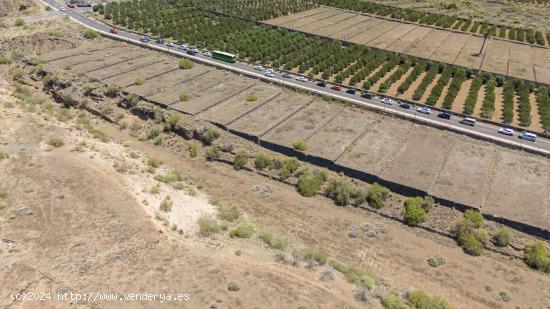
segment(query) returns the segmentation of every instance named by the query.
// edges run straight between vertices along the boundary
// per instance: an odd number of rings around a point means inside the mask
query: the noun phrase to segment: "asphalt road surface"
[[[369,99],[361,97],[361,93],[352,94],[346,93],[346,88],[334,91],[328,83],[325,88],[317,86],[315,81],[297,81],[298,75],[283,76],[280,72],[275,72],[273,77],[266,77],[264,71],[260,71],[251,65],[243,63],[229,63],[213,59],[200,53],[194,56],[190,55],[176,47],[171,47],[151,41],[146,43],[149,47],[192,59],[196,61],[205,63],[246,75],[274,82],[280,84],[284,87],[289,87],[306,90],[322,95],[328,95],[354,104],[367,106],[371,108],[395,114],[416,121],[444,127],[475,136],[537,152],[546,155],[550,155],[550,140],[539,136],[535,142],[528,141],[518,138],[519,132],[515,131],[513,136],[502,135],[498,132],[501,127],[486,123],[478,122],[473,126],[461,124],[462,117],[452,116],[450,120],[438,117],[439,112],[431,110],[431,114],[425,114],[418,111],[419,106],[413,106],[409,109],[401,108],[398,103],[388,104],[382,102],[381,98],[376,97]],[[84,13],[91,8],[68,8],[64,5],[52,0],[40,0],[44,3],[48,4],[61,13],[67,15],[82,25],[95,30],[107,36],[114,37],[136,44],[143,44],[139,35],[119,30],[116,34],[110,33],[111,27],[102,23],[89,19]]]

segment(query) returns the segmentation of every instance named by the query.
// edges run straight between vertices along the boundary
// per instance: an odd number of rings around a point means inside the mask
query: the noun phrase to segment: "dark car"
[[[283,76],[281,77],[286,78],[292,78],[292,75],[288,73],[285,73],[281,75]]]
[[[361,97],[368,99],[372,99],[373,97],[371,93],[365,92],[361,94]]]
[[[399,107],[406,109],[410,109],[411,107],[412,106],[408,103],[404,102],[400,104]]]
[[[356,93],[356,89],[348,89],[347,88],[346,93],[354,95]]]
[[[157,44],[164,44],[164,40],[162,38],[158,38],[156,41]]]
[[[321,87],[326,87],[326,83],[323,81],[318,81],[316,84],[316,86]]]
[[[447,112],[442,112],[438,114],[437,117],[444,119],[450,120],[452,115],[451,113]]]

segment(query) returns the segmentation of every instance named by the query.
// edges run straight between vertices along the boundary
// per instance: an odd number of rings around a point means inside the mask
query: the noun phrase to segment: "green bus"
[[[227,62],[234,63],[236,62],[236,55],[229,53],[221,51],[213,51],[212,54],[212,58],[215,59]]]

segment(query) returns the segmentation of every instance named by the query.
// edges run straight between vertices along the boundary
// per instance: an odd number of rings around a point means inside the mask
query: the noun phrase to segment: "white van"
[[[475,126],[476,120],[472,118],[466,117],[467,118],[463,118],[460,122],[460,123],[471,126]]]
[[[537,135],[533,133],[529,133],[529,132],[524,131],[520,133],[519,138],[529,141],[535,142],[537,137]]]

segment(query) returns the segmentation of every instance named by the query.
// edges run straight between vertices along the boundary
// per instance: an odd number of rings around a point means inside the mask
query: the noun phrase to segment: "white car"
[[[306,82],[309,80],[307,78],[302,76],[298,76],[296,79],[297,81]]]
[[[64,7],[60,7],[60,11],[64,11],[67,9]]]
[[[380,101],[384,104],[389,105],[393,105],[391,104],[395,103],[395,101],[389,98],[384,98]]]
[[[512,136],[514,135],[514,130],[509,128],[502,128],[498,130],[498,133],[505,135]]]
[[[188,45],[184,44],[181,44],[178,48],[178,49],[183,50],[184,50],[184,51],[188,49]]]
[[[263,74],[267,77],[274,77],[275,74],[271,71],[267,71]]]
[[[264,71],[264,67],[260,65],[256,65],[255,68],[255,70],[262,71]]]
[[[206,51],[202,53],[204,54],[203,55],[206,57],[211,57],[212,56],[210,52]]]
[[[171,42],[170,42],[165,45],[168,47],[175,47],[175,44]]]
[[[427,115],[431,114],[431,112],[430,108],[426,107],[421,107],[417,109],[417,111],[423,114],[427,114]]]

